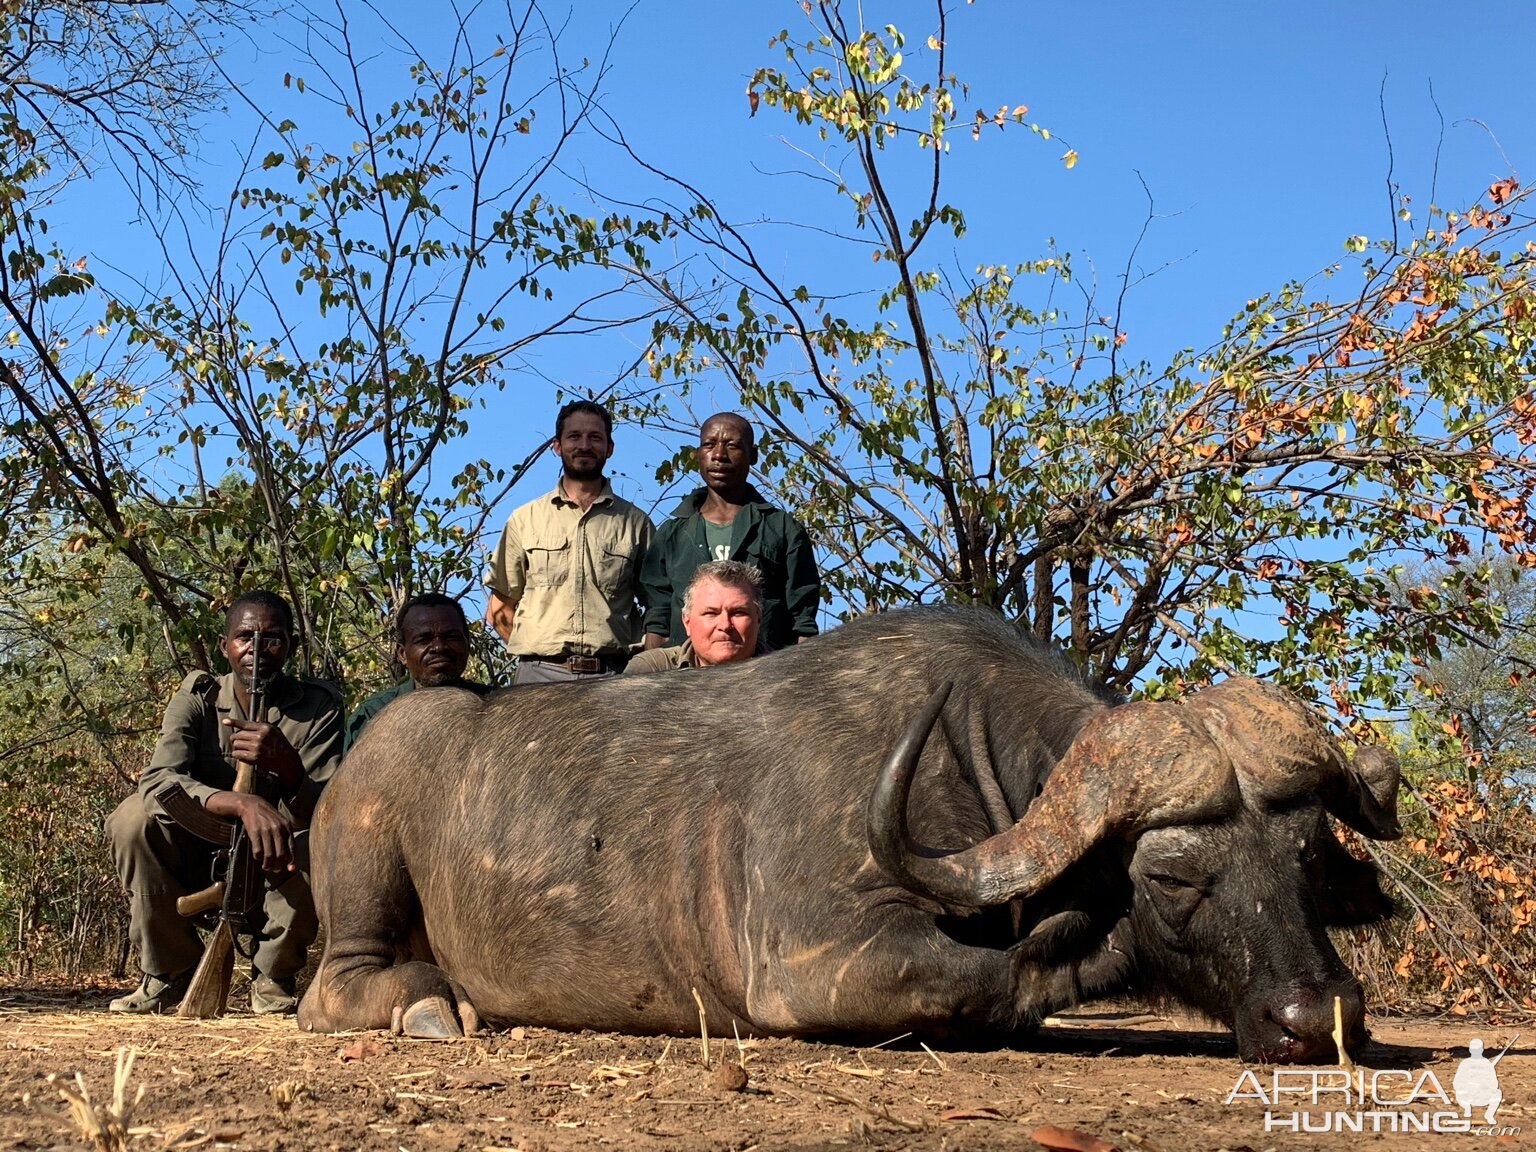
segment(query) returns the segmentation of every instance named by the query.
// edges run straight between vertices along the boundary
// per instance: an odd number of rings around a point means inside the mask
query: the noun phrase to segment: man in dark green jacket
[[[346,719],[344,751],[350,750],[369,721],[396,698],[419,687],[460,687],[481,695],[490,690],[487,686],[463,678],[469,655],[468,625],[464,610],[457,600],[439,593],[423,593],[407,600],[397,614],[395,657],[410,673],[406,680],[364,699]]]
[[[706,485],[685,498],[658,530],[643,564],[641,579],[646,593],[645,649],[681,643],[687,638],[682,619],[682,599],[693,572],[702,564],[718,560],[735,560],[755,566],[763,575],[762,637],[768,649],[782,648],[816,635],[821,586],[811,542],[804,529],[790,514],[769,504],[749,482],[748,475],[757,458],[753,428],[739,413],[719,413],[706,420],[700,430],[697,465]]]

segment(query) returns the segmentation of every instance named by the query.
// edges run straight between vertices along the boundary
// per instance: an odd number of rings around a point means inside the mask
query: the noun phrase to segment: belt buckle
[[[570,656],[565,663],[569,671],[576,673],[596,673],[604,670],[603,663],[601,657],[582,656]]]

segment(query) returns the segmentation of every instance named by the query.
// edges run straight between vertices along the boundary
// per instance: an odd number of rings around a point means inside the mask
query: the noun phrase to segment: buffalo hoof
[[[396,1008],[391,1028],[392,1032],[416,1038],[431,1039],[450,1039],[462,1037],[464,1033],[453,1005],[443,996],[432,996],[415,1002],[403,1010]]]

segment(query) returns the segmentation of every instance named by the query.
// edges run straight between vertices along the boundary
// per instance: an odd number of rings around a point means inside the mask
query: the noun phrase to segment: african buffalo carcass
[[[449,1036],[484,1022],[658,1034],[697,1030],[696,988],[712,1031],[791,1035],[891,1035],[1004,1040],[1073,1003],[1124,993],[1175,1000],[1226,1022],[1245,1061],[1331,1059],[1335,996],[1352,1046],[1364,1041],[1362,993],[1324,931],[1389,915],[1375,868],[1352,857],[1330,832],[1324,810],[1371,838],[1395,837],[1396,762],[1369,748],[1349,763],[1320,721],[1285,690],[1235,678],[1176,702],[1120,704],[1090,689],[1062,659],[998,617],[975,610],[928,608],[872,616],[793,649],[729,667],[474,694],[447,689],[410,693],[375,719],[326,791],[312,827],[312,871],[327,948],[298,1018],[311,1031],[392,1027],[414,1036]]]

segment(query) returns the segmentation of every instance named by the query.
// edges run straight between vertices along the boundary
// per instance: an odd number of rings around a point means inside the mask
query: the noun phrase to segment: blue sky
[[[1515,3],[1483,22],[1427,3],[1159,4],[1116,2],[1089,6],[981,0],[955,4],[949,27],[950,67],[972,85],[965,109],[1022,104],[1055,137],[1047,143],[1014,126],[977,144],[956,133],[945,196],[967,212],[970,235],[947,256],[960,266],[1021,261],[1043,255],[1050,240],[1072,253],[1079,278],[1096,277],[1102,300],[1111,299],[1153,202],[1156,213],[1133,263],[1140,282],[1126,304],[1127,351],[1159,363],[1181,346],[1205,347],[1247,299],[1340,260],[1350,234],[1384,235],[1391,229],[1388,177],[1413,196],[1420,223],[1431,199],[1448,207],[1470,202],[1494,179],[1536,172],[1536,118],[1530,116],[1525,46],[1536,41],[1536,7]],[[789,143],[820,148],[785,117],[766,108],[750,118],[745,89],[754,68],[783,60],[767,39],[783,27],[800,39],[808,27],[797,2],[579,1],[569,9],[551,6],[568,59],[597,54],[619,24],[604,103],[647,159],[696,183],[736,220],[838,218],[835,204],[823,209],[803,180],[780,174],[797,160]],[[579,393],[636,355],[636,335],[555,344],[537,352],[480,421],[465,449],[511,464],[547,437],[554,407],[546,379]],[[56,211],[54,233],[95,237],[101,266],[142,267],[150,250],[127,202],[98,195]],[[262,108],[314,117],[316,108],[280,86],[282,74],[299,69],[278,39],[279,23],[230,48],[226,65]],[[663,514],[670,505],[650,476],[677,441],[650,431],[624,430],[614,462],[621,491]],[[201,152],[213,199],[229,184],[228,149],[248,141],[254,120],[236,101],[227,118],[209,122]],[[862,284],[865,268],[831,263],[816,243],[787,241],[778,256],[789,282]],[[380,30],[363,7],[348,0],[346,10],[378,91],[405,87],[399,60],[372,49]],[[379,10],[428,50],[447,26],[439,6],[380,0]],[[862,6],[867,26],[897,24],[916,46],[934,30],[931,6],[904,2]],[[598,140],[578,140],[570,166],[612,191],[626,192],[630,175]],[[552,457],[496,511],[493,523],[554,480]],[[1081,158],[1070,172],[1060,158],[1069,145]],[[489,32],[498,25],[490,8],[475,16]]]
[[[1495,179],[1536,170],[1536,118],[1529,115],[1528,80],[1512,46],[1536,42],[1536,7],[1508,5],[1497,28],[1472,27],[1431,4],[1032,4],[985,0],[955,7],[949,27],[952,68],[971,83],[974,106],[1024,103],[1057,138],[1047,143],[1016,129],[977,144],[957,133],[948,189],[971,223],[966,253],[999,263],[1040,256],[1052,237],[1107,289],[1120,277],[1147,216],[1149,192],[1157,213],[1135,261],[1139,272],[1155,272],[1128,300],[1129,348],[1157,362],[1179,347],[1206,345],[1247,299],[1341,259],[1346,236],[1389,232],[1388,175],[1422,207],[1468,203]],[[787,168],[794,158],[780,138],[794,131],[787,118],[765,109],[749,118],[744,89],[754,67],[782,59],[766,42],[782,26],[796,34],[807,25],[796,3],[713,4],[640,2],[626,18],[608,87],[617,116],[647,157],[698,182],[741,219],[795,214],[808,194],[802,182],[755,172]],[[933,27],[928,5],[864,5],[868,25],[895,23],[919,43]],[[606,27],[626,6],[589,2],[578,5],[580,25],[590,32]],[[806,281],[836,271],[785,262]],[[1081,158],[1069,172],[1059,159],[1069,144]]]
[[[1440,200],[1460,200],[1536,158],[1536,119],[1529,115],[1527,78],[1510,47],[1536,37],[1536,8],[1512,4],[1495,31],[1453,26],[1443,7],[1424,4],[1032,4],[983,1],[956,7],[949,26],[953,68],[971,83],[975,106],[1027,103],[1034,118],[1079,152],[1081,160],[1070,173],[1058,162],[1063,148],[1015,133],[1001,141],[955,142],[955,197],[965,203],[974,231],[989,236],[1003,259],[1025,258],[1052,235],[1066,247],[1094,254],[1102,273],[1119,272],[1146,212],[1143,177],[1161,214],[1141,263],[1184,262],[1156,292],[1168,325],[1207,333],[1250,293],[1339,258],[1345,236],[1389,227],[1385,188],[1389,162],[1382,103],[1394,143],[1396,179],[1425,203],[1441,130]],[[674,126],[646,133],[659,160],[713,182],[725,198],[756,209],[774,208],[769,183],[742,169],[743,161],[770,158],[787,122],[766,112],[749,120],[743,89],[754,65],[779,59],[764,46],[771,31],[805,26],[796,4],[709,5],[677,2],[637,7],[627,23],[611,86],[621,101],[679,110]],[[916,42],[932,28],[924,4],[866,5],[870,25],[895,22]],[[610,6],[583,3],[583,15]]]

